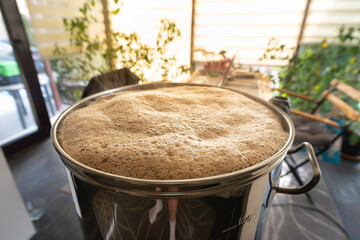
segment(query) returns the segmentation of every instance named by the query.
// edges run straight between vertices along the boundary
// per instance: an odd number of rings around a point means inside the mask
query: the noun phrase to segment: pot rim
[[[120,183],[124,183],[133,184],[141,186],[169,186],[208,185],[212,183],[217,183],[245,177],[253,179],[270,171],[283,160],[283,158],[292,145],[294,140],[295,131],[294,126],[289,116],[277,107],[262,99],[246,93],[228,88],[202,84],[184,83],[148,83],[150,84],[130,85],[101,92],[87,97],[74,104],[61,113],[53,125],[51,131],[51,137],[55,148],[64,164],[70,171],[79,177],[91,182],[98,181],[108,186],[109,182]],[[97,98],[119,92],[153,89],[169,87],[175,87],[178,86],[191,86],[208,87],[221,88],[241,94],[271,109],[280,118],[285,130],[289,131],[289,136],[283,147],[275,154],[269,158],[259,163],[247,168],[224,174],[199,178],[171,180],[158,180],[134,178],[112,174],[90,167],[78,161],[67,154],[60,144],[57,138],[58,129],[63,119],[74,110],[84,107],[90,102],[96,100]]]

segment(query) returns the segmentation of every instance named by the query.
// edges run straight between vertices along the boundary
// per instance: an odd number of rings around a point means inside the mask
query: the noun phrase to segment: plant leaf
[[[118,9],[111,11],[111,14],[116,15],[120,12],[120,8],[116,8]]]

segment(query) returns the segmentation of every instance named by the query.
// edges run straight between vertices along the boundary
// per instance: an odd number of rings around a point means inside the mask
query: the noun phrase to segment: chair
[[[96,93],[107,90],[133,84],[138,84],[140,78],[133,73],[127,68],[121,68],[123,69],[116,70],[109,72],[96,76],[91,79],[86,87],[83,92],[82,97],[83,98]]]
[[[294,143],[295,145],[302,142],[308,142],[312,144],[316,150],[316,156],[318,156],[329,150],[337,141],[341,137],[347,132],[350,125],[358,120],[360,115],[356,110],[347,103],[338,97],[335,93],[342,93],[360,103],[360,92],[354,88],[336,79],[331,81],[331,87],[324,91],[320,99],[316,100],[310,97],[284,89],[272,89],[284,93],[294,97],[300,98],[305,101],[310,101],[315,103],[315,107],[308,113],[294,109],[290,109],[291,117],[295,127],[295,138]],[[315,115],[317,111],[325,101],[332,103],[334,107],[342,111],[339,117],[344,120],[338,122],[330,119],[323,116]],[[294,159],[290,154],[285,159],[285,163],[289,166],[289,171],[283,174],[282,176],[292,173],[300,185],[303,185],[303,181],[299,175],[297,169],[307,163],[310,159],[303,159],[300,163],[296,163]],[[337,129],[336,133],[330,132],[328,126]],[[313,202],[309,195],[307,194],[310,202]]]

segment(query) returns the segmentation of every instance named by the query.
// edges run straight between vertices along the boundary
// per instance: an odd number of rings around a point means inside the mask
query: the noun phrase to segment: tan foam
[[[115,174],[125,176],[146,179],[186,179],[210,176],[232,172],[254,165],[272,156],[284,146],[288,135],[282,128],[277,116],[269,109],[240,94],[227,90],[209,87],[175,87],[159,89],[116,94],[99,99],[87,107],[75,111],[65,118],[60,127],[59,136],[60,144],[67,153],[77,160],[91,167]]]

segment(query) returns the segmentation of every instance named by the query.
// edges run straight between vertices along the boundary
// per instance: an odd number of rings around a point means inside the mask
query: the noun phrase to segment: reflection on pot
[[[109,191],[88,184],[71,174],[71,181],[74,185],[76,190],[72,194],[76,194],[80,211],[79,216],[84,227],[85,239],[162,239],[166,240],[185,239],[241,239],[254,238],[260,211],[269,188],[267,175],[250,184],[214,195],[181,199],[167,198],[138,197]],[[175,192],[177,188],[169,187],[169,192]],[[157,192],[162,190],[158,187]]]

